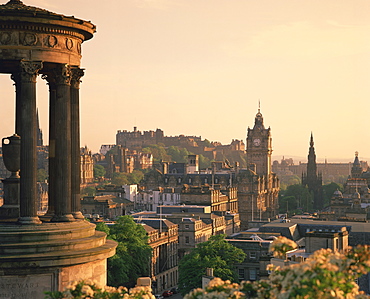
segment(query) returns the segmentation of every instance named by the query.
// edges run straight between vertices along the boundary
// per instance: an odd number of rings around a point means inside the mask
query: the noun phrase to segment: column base
[[[73,214],[67,214],[63,215],[59,215],[61,216],[55,215],[53,216],[51,220],[51,222],[71,222],[75,221],[75,218],[71,215]]]
[[[74,219],[79,220],[84,220],[84,218],[83,214],[79,211],[77,212],[73,212],[72,214],[74,218]]]
[[[37,217],[22,217],[18,218],[18,223],[23,224],[42,224],[42,221],[40,221],[39,217],[35,216]]]

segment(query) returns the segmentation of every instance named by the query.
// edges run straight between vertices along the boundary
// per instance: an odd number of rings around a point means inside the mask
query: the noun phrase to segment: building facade
[[[241,169],[236,176],[236,183],[238,190],[238,198],[240,219],[242,224],[242,230],[249,228],[249,222],[256,220],[265,220],[274,219],[278,213],[278,196],[280,188],[279,180],[276,174],[272,172],[271,158],[272,152],[272,145],[271,128],[265,128],[262,114],[259,108],[255,118],[254,128],[248,128],[247,143],[247,162],[249,165],[249,169]]]

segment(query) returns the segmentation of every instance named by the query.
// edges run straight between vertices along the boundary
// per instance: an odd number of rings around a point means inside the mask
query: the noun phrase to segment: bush
[[[245,281],[240,284],[234,283],[216,278],[211,281],[205,289],[198,288],[185,295],[184,299],[195,299],[218,298],[223,299],[252,298],[278,299],[351,299],[370,298],[361,292],[355,280],[370,271],[370,246],[359,246],[344,252],[334,252],[329,249],[318,250],[303,262],[280,268],[270,268],[272,272],[269,279],[252,282]],[[110,299],[123,298],[132,299],[145,298],[149,299],[154,298],[150,289],[136,288],[129,291],[124,288],[98,288],[95,284],[81,282],[72,284],[64,293],[58,292],[49,293],[47,298],[60,299],[68,298],[83,299],[87,298],[94,299]],[[285,256],[286,252],[295,247],[294,242],[281,237],[272,243],[271,249],[280,252],[274,256]]]

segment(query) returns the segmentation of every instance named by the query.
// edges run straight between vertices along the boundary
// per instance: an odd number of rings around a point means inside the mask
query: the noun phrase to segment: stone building
[[[254,128],[248,128],[247,145],[247,161],[249,165],[249,169],[243,169],[238,172],[236,176],[236,185],[238,189],[238,196],[239,212],[243,230],[249,228],[249,222],[259,219],[260,220],[268,221],[270,219],[274,219],[278,213],[278,196],[280,188],[279,180],[276,174],[272,172],[271,166],[272,145],[271,128],[265,128],[262,114],[259,108],[255,118]]]
[[[181,258],[188,252],[192,249],[196,247],[200,243],[205,242],[213,235],[212,223],[207,223],[202,220],[199,216],[175,218],[177,216],[173,215],[173,216],[169,217],[173,222],[178,224],[179,230],[179,257]]]
[[[153,218],[135,218],[136,222],[143,225],[149,237],[149,245],[152,247],[153,251],[150,267],[150,274],[149,276],[152,280],[153,293],[160,293],[178,285],[178,239],[179,237],[178,226],[170,221],[165,219]]]
[[[340,190],[335,191],[330,201],[329,206],[319,213],[320,219],[350,221],[360,221],[365,222],[370,220],[370,199],[369,178],[370,174],[369,171],[364,172],[358,158],[358,154],[356,151],[354,162],[353,162],[350,175],[343,186],[343,192],[339,191]]]
[[[113,195],[100,195],[98,196],[88,196],[84,197],[81,201],[81,210],[86,218],[99,218],[101,217],[105,219],[115,219],[121,216],[126,215],[133,210],[134,204],[125,198],[117,197]]]
[[[274,219],[278,213],[278,196],[280,188],[279,180],[276,174],[272,172],[271,167],[272,143],[271,132],[270,128],[265,129],[262,115],[259,110],[255,118],[255,124],[252,129],[248,128],[247,145],[247,156],[249,168],[240,168],[238,163],[231,165],[225,161],[216,161],[212,163],[211,169],[192,173],[187,171],[189,163],[167,163],[163,162],[160,169],[154,169],[145,174],[144,178],[141,185],[144,190],[156,190],[160,187],[171,187],[176,189],[183,188],[181,201],[185,203],[185,198],[190,198],[191,194],[198,190],[198,198],[204,198],[206,194],[200,194],[207,189],[210,194],[227,194],[231,188],[236,188],[237,192],[232,193],[233,199],[227,205],[224,201],[217,203],[212,203],[215,208],[224,205],[221,209],[235,213],[237,208],[242,224],[242,229],[247,229],[249,226],[249,222],[259,219],[266,221],[270,219]],[[225,197],[221,196],[220,200]]]
[[[158,206],[167,205],[179,205],[181,202],[181,195],[178,190],[169,187],[161,188],[161,187],[155,190],[140,190],[140,191],[135,201],[135,210],[152,211],[156,211]]]
[[[211,212],[211,206],[193,205],[166,205],[157,207],[156,212],[138,212],[131,215],[135,218],[158,218],[167,219],[179,226],[179,257],[184,256],[187,252],[198,244],[207,241],[211,235],[223,234],[230,235],[240,231],[240,223],[239,214]]]
[[[208,188],[210,186],[204,186],[200,187],[184,185],[184,187],[181,193],[181,203],[188,205],[205,205],[211,207],[211,212],[219,211],[222,212],[238,213],[238,203],[237,190],[235,187],[227,189],[227,192],[221,192],[221,190]]]
[[[278,236],[278,234],[267,234],[244,231],[245,232],[240,232],[227,237],[226,241],[238,248],[242,249],[246,256],[243,262],[236,265],[238,276],[239,281],[253,281],[267,278],[269,274],[267,270],[267,266],[270,262],[271,256],[269,252],[269,247],[274,238]]]
[[[86,145],[85,147],[80,148],[81,164],[80,162],[81,168],[81,184],[82,186],[93,182],[94,180],[94,162],[92,157],[91,150],[89,150]]]

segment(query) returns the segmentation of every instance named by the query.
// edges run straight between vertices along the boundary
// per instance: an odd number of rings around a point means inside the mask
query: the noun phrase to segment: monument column
[[[71,195],[72,213],[75,219],[83,220],[84,218],[81,212],[80,193],[81,169],[80,144],[80,136],[79,103],[79,97],[80,79],[84,74],[84,70],[80,68],[76,67],[71,69],[72,73],[71,84]]]
[[[61,222],[62,221],[73,221],[75,220],[71,212],[71,157],[71,111],[70,94],[71,72],[69,64],[59,64],[54,72],[56,88],[55,107],[55,159],[55,183],[54,187],[55,195],[54,199],[55,209],[55,213],[51,221]]]
[[[55,77],[50,74],[46,74],[41,77],[48,82],[49,88],[49,146],[48,169],[49,173],[48,184],[48,208],[47,212],[45,216],[53,217],[55,212],[55,126],[55,110],[56,92],[56,88]]]
[[[37,154],[36,112],[36,79],[39,71],[42,67],[42,62],[38,61],[29,61],[21,60],[19,64],[19,73],[13,74],[12,78],[16,83],[16,99],[17,103],[16,112],[16,128],[21,138],[21,145],[20,168],[21,172],[20,185],[20,216],[18,221],[23,224],[40,224],[41,222],[37,215]]]

